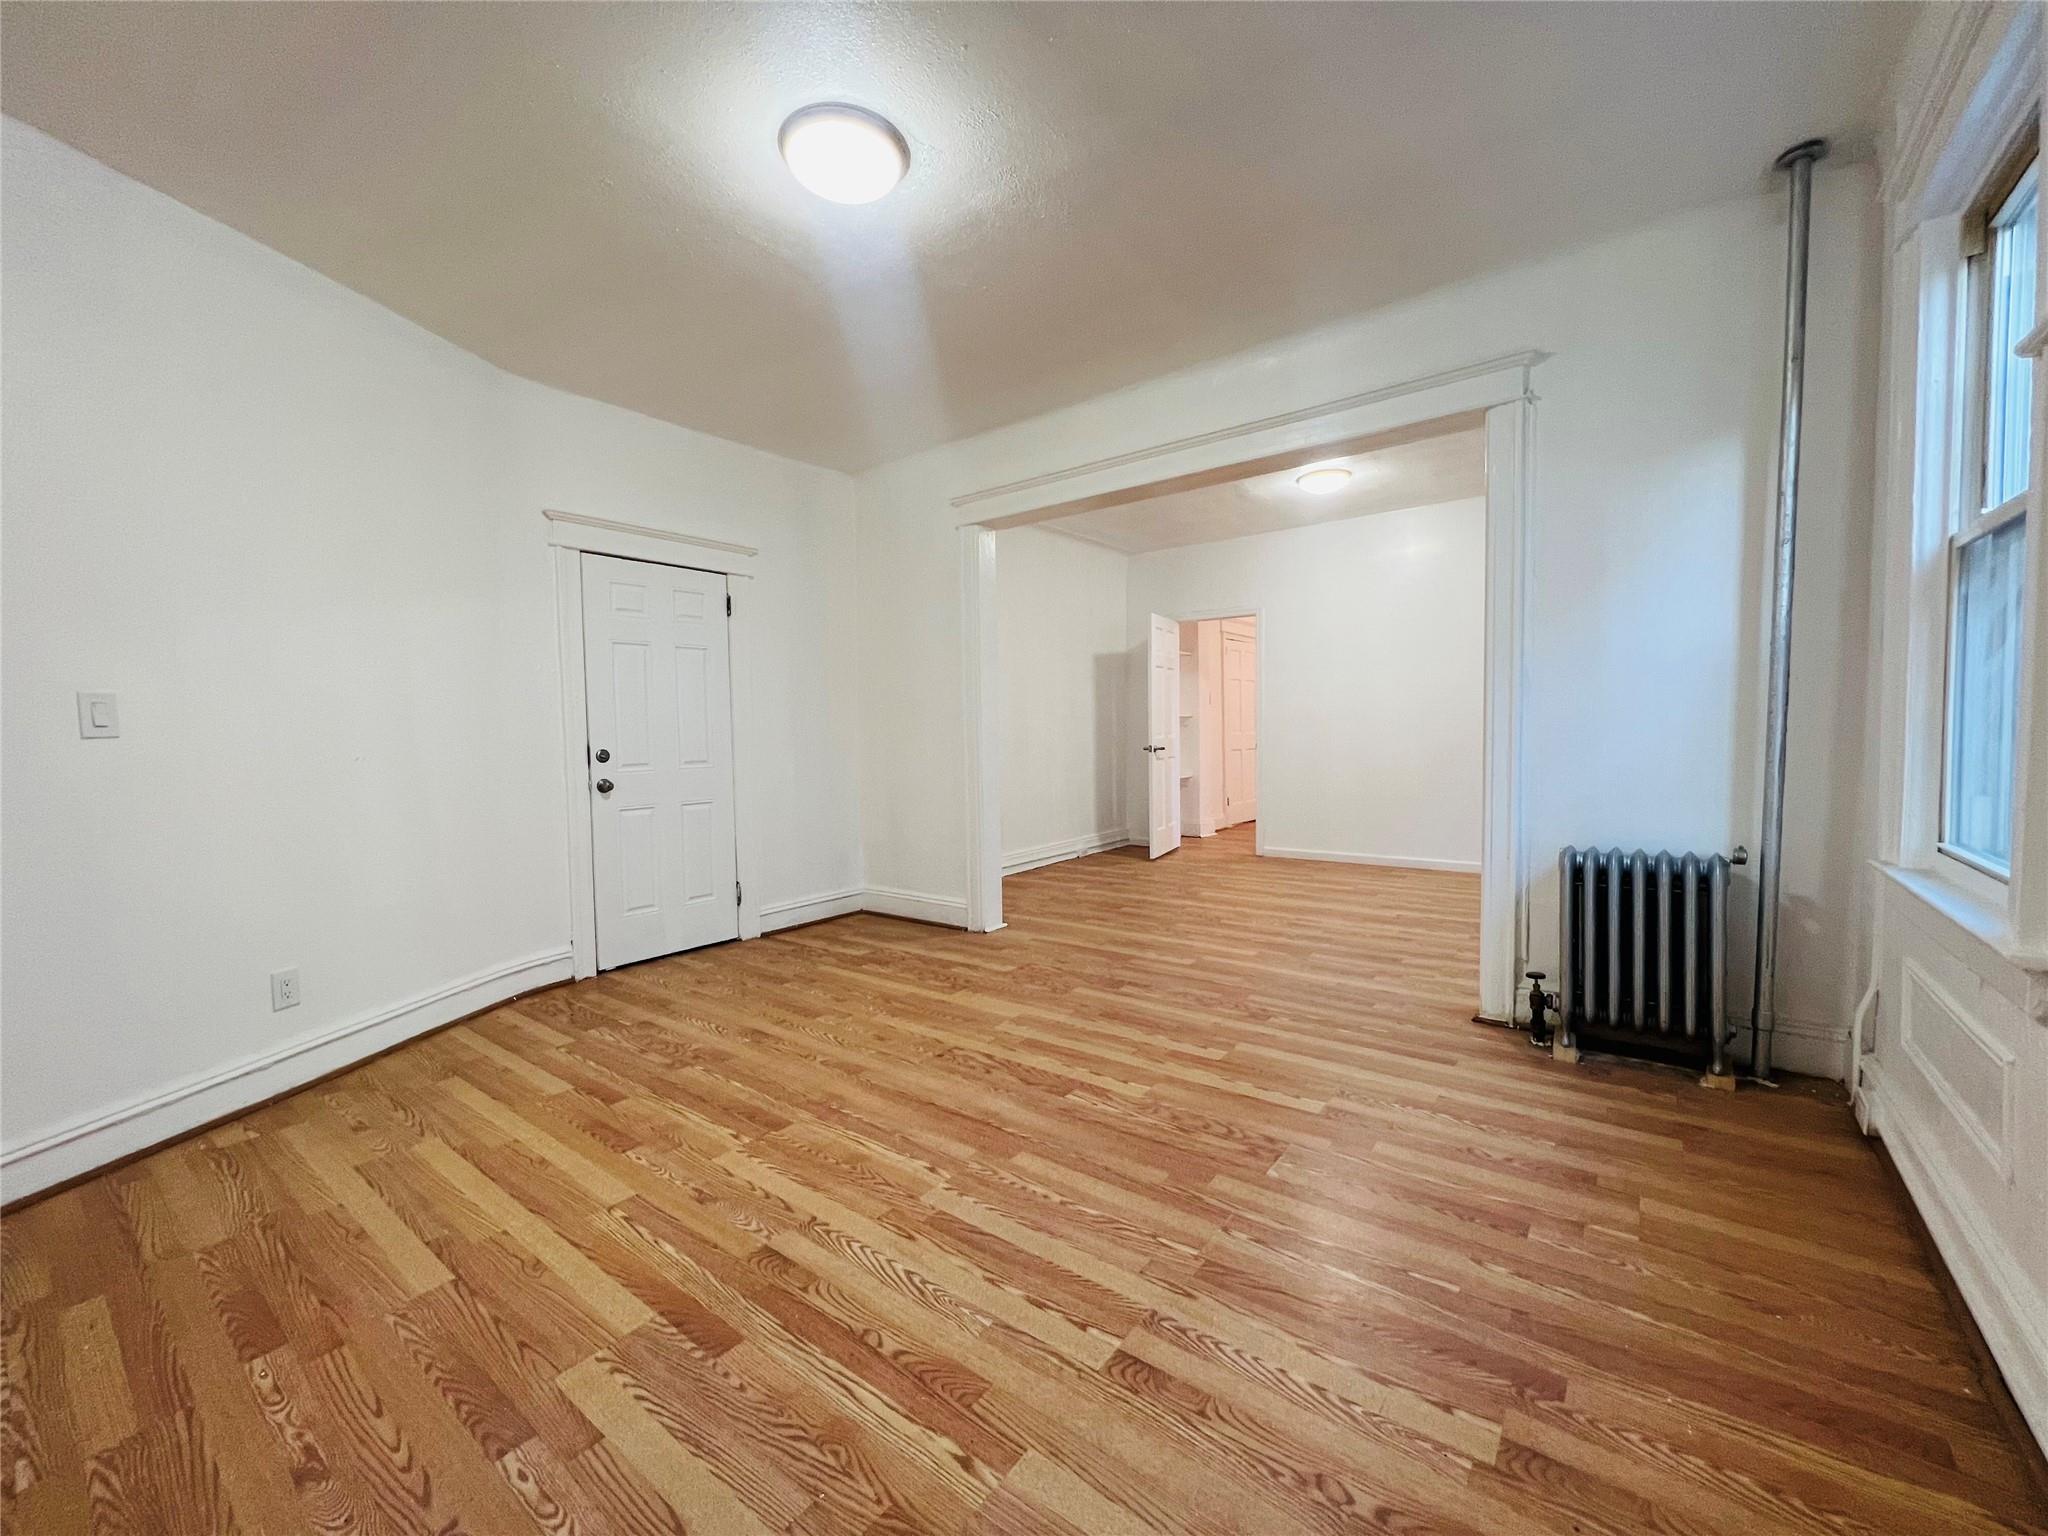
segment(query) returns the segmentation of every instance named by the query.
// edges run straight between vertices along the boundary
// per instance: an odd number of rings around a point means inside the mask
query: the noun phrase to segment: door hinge
[[[725,598],[725,611],[729,618],[733,613],[733,606],[732,595],[728,592]]]
[[[735,884],[735,894],[736,904],[743,905],[743,887],[740,881],[736,879]]]

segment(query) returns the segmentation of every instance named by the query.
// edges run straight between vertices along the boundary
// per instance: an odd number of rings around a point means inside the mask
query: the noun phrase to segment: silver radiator
[[[1577,1049],[1581,1034],[1615,1044],[1637,1043],[1702,1062],[1717,1079],[1727,1076],[1724,980],[1730,862],[1726,856],[1567,848],[1560,855],[1560,931],[1559,1038],[1566,1048]]]

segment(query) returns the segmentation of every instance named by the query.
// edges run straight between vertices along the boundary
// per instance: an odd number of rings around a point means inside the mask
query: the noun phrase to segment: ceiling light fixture
[[[1336,492],[1352,479],[1352,471],[1340,466],[1326,466],[1305,471],[1296,477],[1295,483],[1297,487],[1311,494],[1324,495]]]
[[[783,122],[778,141],[781,155],[798,182],[813,193],[832,202],[849,205],[870,203],[889,193],[906,175],[910,158],[908,145],[894,126],[875,113],[844,103],[821,103],[803,107]]]

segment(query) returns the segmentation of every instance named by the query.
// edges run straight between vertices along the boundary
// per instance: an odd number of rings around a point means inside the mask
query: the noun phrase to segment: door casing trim
[[[762,823],[746,767],[759,761],[755,691],[750,682],[754,640],[749,587],[755,555],[746,547],[668,530],[545,510],[543,516],[554,567],[567,835],[566,855],[573,976],[579,980],[598,974],[592,843],[581,563],[583,554],[592,553],[725,575],[733,601],[727,635],[732,721],[736,869],[741,891],[738,938],[743,942],[761,935],[760,872],[763,868]]]
[[[1254,730],[1262,745],[1264,740],[1266,693],[1264,673],[1266,612],[1263,604],[1244,601],[1187,610],[1172,615],[1176,623],[1220,621],[1238,618],[1250,619],[1254,622],[1256,637],[1254,657],[1255,717]],[[1257,856],[1269,855],[1264,824],[1254,816],[1254,851]],[[1132,843],[1146,842],[1149,837],[1149,826],[1127,828],[1127,833],[1141,833],[1130,837]],[[1183,836],[1201,837],[1199,831],[1189,835],[1183,814]],[[1216,832],[1227,830],[1220,821]],[[1145,819],[1149,822],[1149,807]]]

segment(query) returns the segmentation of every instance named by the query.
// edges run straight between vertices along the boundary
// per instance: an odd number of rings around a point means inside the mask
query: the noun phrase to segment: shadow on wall
[[[1840,1078],[1846,1069],[1846,1012],[1839,1016],[1818,1011],[1809,1000],[1811,985],[1795,991],[1794,971],[1784,958],[1787,954],[1812,955],[1825,952],[1836,911],[1820,900],[1788,889],[1781,891],[1777,1023],[1772,1061],[1778,1069]],[[1728,946],[1724,976],[1726,1017],[1733,1030],[1730,1055],[1739,1063],[1749,1064],[1758,891],[1754,850],[1749,864],[1731,871]],[[1850,981],[1859,973],[1847,972]]]
[[[1123,652],[1098,653],[1093,660],[1093,696],[1096,739],[1099,745],[1094,764],[1096,778],[1094,788],[1095,827],[1114,828],[1124,822],[1123,787],[1124,761],[1131,744],[1124,739],[1122,701],[1127,662]]]

